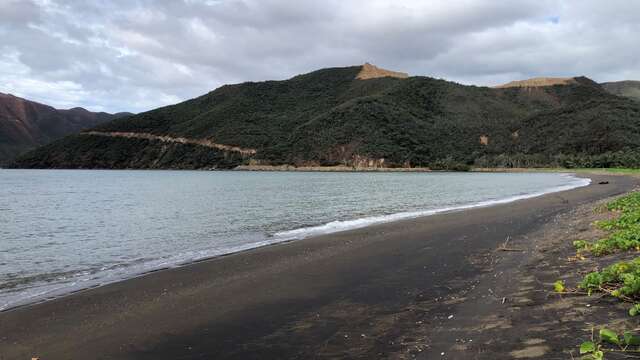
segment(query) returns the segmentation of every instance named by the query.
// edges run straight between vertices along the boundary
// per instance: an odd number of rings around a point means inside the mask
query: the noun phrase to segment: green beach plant
[[[640,314],[640,283],[640,258],[637,258],[627,262],[624,261],[613,264],[600,271],[592,272],[586,275],[578,286],[581,289],[586,290],[589,295],[595,292],[601,292],[633,304],[629,311],[630,316],[634,316]]]
[[[625,331],[620,335],[614,331],[606,328],[601,328],[599,331],[599,336],[597,340],[594,335],[594,330],[592,330],[591,340],[582,342],[579,348],[579,352],[582,360],[603,360],[605,352],[628,353],[638,353],[639,351],[636,347],[640,345],[640,336],[637,335],[629,331]],[[616,348],[611,348],[612,344],[618,347]]]
[[[588,251],[597,256],[601,256],[621,251],[640,250],[640,192],[635,192],[615,200],[607,204],[606,209],[610,211],[619,212],[618,216],[613,219],[596,221],[595,225],[604,230],[612,232],[609,235],[592,243],[581,240],[574,241],[574,247],[579,251]]]
[[[560,280],[559,280],[554,283],[554,291],[557,293],[562,293],[566,291],[566,289],[564,281]]]

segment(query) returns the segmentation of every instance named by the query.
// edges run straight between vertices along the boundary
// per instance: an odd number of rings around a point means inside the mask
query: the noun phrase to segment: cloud
[[[640,78],[640,48],[636,44],[640,28],[640,3],[614,0],[607,1],[589,0],[577,2],[554,0],[493,1],[487,0],[434,1],[358,0],[346,1],[276,0],[106,0],[89,2],[76,0],[0,0],[0,90],[60,107],[84,106],[92,110],[119,111],[142,111],[196,97],[226,83],[286,78],[323,67],[355,65],[368,61],[381,66],[414,74],[448,79],[467,84],[492,85],[526,77],[586,75],[598,81]]]

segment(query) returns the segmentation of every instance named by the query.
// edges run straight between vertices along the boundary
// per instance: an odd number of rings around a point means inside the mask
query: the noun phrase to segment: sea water
[[[587,185],[590,181],[566,174],[548,173],[367,173],[151,171],[42,170],[0,170],[0,310],[60,296],[75,291],[132,277],[155,269],[178,266],[197,260],[280,242],[351,229],[378,223],[512,201]]]

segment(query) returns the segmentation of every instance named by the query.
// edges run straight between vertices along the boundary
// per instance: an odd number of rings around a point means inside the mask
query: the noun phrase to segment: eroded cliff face
[[[403,72],[399,72],[383,69],[369,63],[365,63],[362,67],[361,71],[360,71],[356,77],[356,79],[363,80],[385,77],[403,78],[407,78],[408,74]]]
[[[384,158],[372,158],[358,155],[354,155],[347,164],[356,168],[382,168],[386,167]]]
[[[559,85],[569,85],[578,83],[576,79],[571,77],[564,78],[556,77],[540,77],[524,80],[512,81],[508,83],[501,85],[495,86],[495,88],[511,88],[515,87],[524,88],[529,88],[550,86]]]
[[[388,162],[383,158],[373,158],[365,156],[355,155],[350,158],[346,158],[335,162],[330,165],[322,164],[317,161],[299,161],[294,164],[275,165],[267,161],[252,158],[245,164],[235,167],[239,170],[263,170],[268,171],[273,170],[290,171],[294,170],[315,171],[366,171],[381,170],[398,169],[398,167],[390,167]],[[411,169],[411,164],[407,162],[400,168],[407,169]]]

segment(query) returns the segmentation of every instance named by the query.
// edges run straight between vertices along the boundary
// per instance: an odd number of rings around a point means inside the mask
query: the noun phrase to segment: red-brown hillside
[[[67,110],[59,110],[52,107],[8,94],[0,93],[0,164],[8,161],[17,155],[38,146],[45,144],[69,134],[78,132],[83,129],[92,127],[115,118],[131,115],[127,113],[111,114],[101,112],[91,112],[81,108],[75,108]]]

